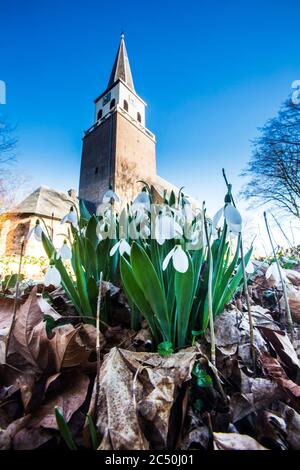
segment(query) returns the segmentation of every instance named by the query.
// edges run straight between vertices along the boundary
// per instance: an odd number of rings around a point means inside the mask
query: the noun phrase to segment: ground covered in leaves
[[[103,295],[110,297],[113,315],[113,325],[101,325],[100,344],[101,368],[97,367],[96,340],[96,327],[92,324],[82,324],[61,289],[46,289],[42,286],[25,286],[16,305],[16,317],[12,325],[15,302],[14,292],[8,289],[0,297],[0,449],[13,449],[64,448],[66,444],[59,431],[54,408],[60,407],[77,448],[96,448],[109,450],[168,449],[262,450],[267,449],[300,450],[300,374],[299,349],[300,297],[300,268],[286,269],[288,296],[294,323],[294,338],[292,342],[285,330],[285,315],[280,286],[272,277],[266,280],[263,263],[256,272],[249,287],[255,326],[254,332],[255,358],[250,355],[248,314],[242,294],[238,296],[215,321],[217,353],[217,368],[210,363],[210,337],[208,332],[193,345],[164,358],[152,350],[151,338],[145,323],[139,332],[129,329],[130,310],[120,289],[103,281]],[[90,430],[89,420],[92,420],[96,433],[93,440]]]

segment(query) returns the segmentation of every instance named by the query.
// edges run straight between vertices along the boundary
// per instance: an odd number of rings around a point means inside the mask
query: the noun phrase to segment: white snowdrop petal
[[[144,238],[148,238],[150,236],[151,232],[151,231],[148,225],[144,225],[141,230],[141,233]]]
[[[67,222],[68,218],[68,215],[70,214],[67,214],[61,219],[60,223],[63,224]]]
[[[125,239],[120,242],[120,244],[119,251],[122,256],[123,256],[124,253],[127,253],[130,257],[131,249],[131,248],[127,241]]]
[[[60,254],[62,258],[62,259],[66,260],[70,260],[72,256],[71,251],[71,250],[67,244],[63,244],[63,245],[60,250]]]
[[[162,245],[166,239],[170,239],[171,226],[170,221],[171,223],[171,218],[167,216],[163,215],[160,215],[156,217],[155,226],[155,238],[160,245]]]
[[[167,216],[162,216],[159,221],[160,227],[160,232],[163,238],[168,240],[174,237],[174,221],[171,217]]]
[[[188,270],[189,264],[189,263],[187,255],[184,251],[181,246],[177,246],[177,247],[172,257],[173,265],[177,272],[184,273]]]
[[[46,287],[52,285],[55,287],[59,287],[61,283],[61,276],[59,272],[56,268],[55,266],[51,265],[48,268],[44,278],[44,283]]]
[[[242,218],[238,210],[231,204],[227,204],[224,209],[224,215],[228,224],[236,225],[237,226],[241,226],[242,224]]]
[[[213,227],[217,227],[224,213],[224,208],[221,208],[221,209],[217,211],[217,212],[213,218],[212,223]]]
[[[148,193],[144,191],[141,191],[136,197],[133,202],[133,204],[139,203],[144,204],[150,204],[150,198]]]
[[[111,248],[110,252],[110,256],[114,256],[114,255],[118,249],[120,245],[120,241],[118,242]]]
[[[75,229],[76,227],[77,229],[78,225],[77,215],[75,211],[70,211],[68,221],[72,224]]]
[[[105,204],[109,203],[111,200],[112,199],[117,202],[121,201],[120,200],[119,196],[112,190],[110,188],[104,195],[102,201]]]
[[[29,232],[26,238],[26,240],[29,240],[32,235],[34,231],[35,227],[33,227]]]
[[[175,249],[175,247],[172,249],[171,249],[169,253],[168,253],[163,261],[162,267],[163,271],[165,271],[174,253]]]
[[[185,204],[184,207],[184,212],[185,218],[187,222],[191,222],[193,219],[193,212],[191,206],[189,204]]]
[[[60,286],[61,282],[61,276],[58,270],[54,267],[52,269],[52,282],[53,286],[58,287]]]
[[[36,240],[41,241],[42,239],[42,233],[43,231],[40,225],[38,224],[37,224],[34,229],[34,235],[36,239]]]
[[[157,235],[155,238],[158,244],[162,246],[164,244],[165,240],[166,239],[161,236],[161,235]]]
[[[176,236],[182,236],[183,234],[183,229],[181,225],[175,221],[174,220],[173,229],[173,235],[172,239],[173,238]]]

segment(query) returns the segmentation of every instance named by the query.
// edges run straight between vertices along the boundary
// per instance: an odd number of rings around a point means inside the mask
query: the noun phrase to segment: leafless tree
[[[250,181],[246,184],[241,193],[246,199],[251,199],[254,204],[260,203],[261,204],[268,203],[300,219],[300,104],[294,104],[291,100],[287,100],[282,106],[277,116],[267,121],[264,127],[260,129],[260,135],[254,142],[254,147],[251,159],[243,174],[244,175],[250,176]]]
[[[7,122],[1,115],[0,117],[0,166],[1,164],[0,170],[1,172],[2,165],[11,161],[15,158],[15,151],[17,143],[17,139],[15,135],[15,128],[9,124]]]
[[[13,203],[15,199],[16,190],[18,189],[19,181],[17,183],[15,176],[11,172],[8,164],[15,160],[16,155],[15,152],[17,143],[17,139],[15,135],[15,128],[7,123],[4,117],[0,116],[0,213],[8,209]]]

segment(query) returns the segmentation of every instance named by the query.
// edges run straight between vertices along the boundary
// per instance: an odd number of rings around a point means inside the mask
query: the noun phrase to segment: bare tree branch
[[[253,142],[254,146],[251,159],[242,175],[251,177],[250,181],[246,184],[241,192],[242,197],[264,204],[271,203],[296,217],[300,218],[300,106],[293,104],[291,100],[287,100],[281,108],[277,116],[267,121],[264,127],[259,129],[261,135]]]

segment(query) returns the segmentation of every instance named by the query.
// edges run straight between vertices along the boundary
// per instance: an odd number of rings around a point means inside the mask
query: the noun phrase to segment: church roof
[[[120,43],[113,67],[109,81],[107,89],[111,88],[120,78],[132,91],[135,91],[132,76],[128,57],[125,44],[124,38],[124,34],[122,34]]]
[[[163,178],[157,175],[153,178],[155,179],[151,180],[151,184],[159,196],[159,197],[163,198],[165,190],[167,192],[167,196],[169,197],[172,190],[177,198],[180,190],[179,188]],[[188,198],[193,208],[199,208],[199,201],[198,201],[190,196],[183,190],[183,192]]]
[[[77,203],[77,198],[72,197],[65,193],[41,185],[20,203],[9,211],[10,213],[19,214],[33,214],[44,217],[52,217],[52,213],[54,218],[60,219],[69,212],[71,206]]]

